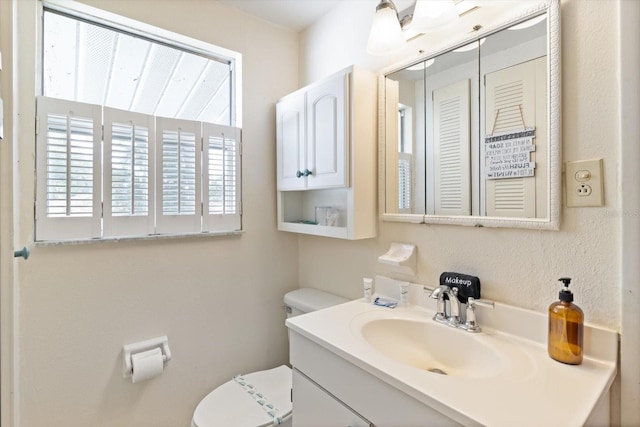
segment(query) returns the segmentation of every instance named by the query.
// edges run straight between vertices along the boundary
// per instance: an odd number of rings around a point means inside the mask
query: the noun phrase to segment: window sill
[[[35,241],[33,246],[40,247],[70,245],[76,245],[121,242],[136,241],[174,240],[177,239],[204,238],[227,236],[239,236],[245,233],[241,230],[236,231],[226,231],[199,233],[177,234],[161,234],[141,236],[85,239],[71,240],[49,241]]]

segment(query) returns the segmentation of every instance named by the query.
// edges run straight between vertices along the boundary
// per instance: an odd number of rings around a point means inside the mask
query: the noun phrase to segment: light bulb
[[[392,53],[402,48],[406,43],[398,18],[397,13],[392,3],[383,0],[376,10],[373,21],[367,47],[368,54],[377,55],[384,55]]]
[[[426,33],[439,31],[448,27],[456,22],[459,16],[453,0],[417,0],[412,19],[411,28],[419,32]]]

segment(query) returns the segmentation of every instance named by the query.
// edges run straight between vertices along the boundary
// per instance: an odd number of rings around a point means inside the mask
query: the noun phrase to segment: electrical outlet
[[[603,175],[603,159],[594,159],[592,160],[586,160],[567,162],[565,168],[565,177],[566,203],[567,207],[595,207],[604,206]]]

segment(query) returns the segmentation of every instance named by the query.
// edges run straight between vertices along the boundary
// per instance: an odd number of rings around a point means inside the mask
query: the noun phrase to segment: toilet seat
[[[267,408],[265,404],[271,404],[277,412],[277,417],[283,420],[291,416],[292,406],[291,399],[292,377],[291,369],[285,365],[275,368],[240,376],[225,383],[211,392],[200,402],[195,411],[192,422],[192,427],[216,427],[220,426],[233,427],[264,427],[278,424],[277,420],[267,412],[272,410]]]

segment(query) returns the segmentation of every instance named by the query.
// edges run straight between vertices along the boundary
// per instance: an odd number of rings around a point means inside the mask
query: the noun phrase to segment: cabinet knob
[[[303,176],[303,173],[302,172],[298,170],[296,173],[296,177],[299,178]]]
[[[306,177],[313,174],[312,171],[308,170],[310,169],[305,169],[304,174],[305,178]]]

